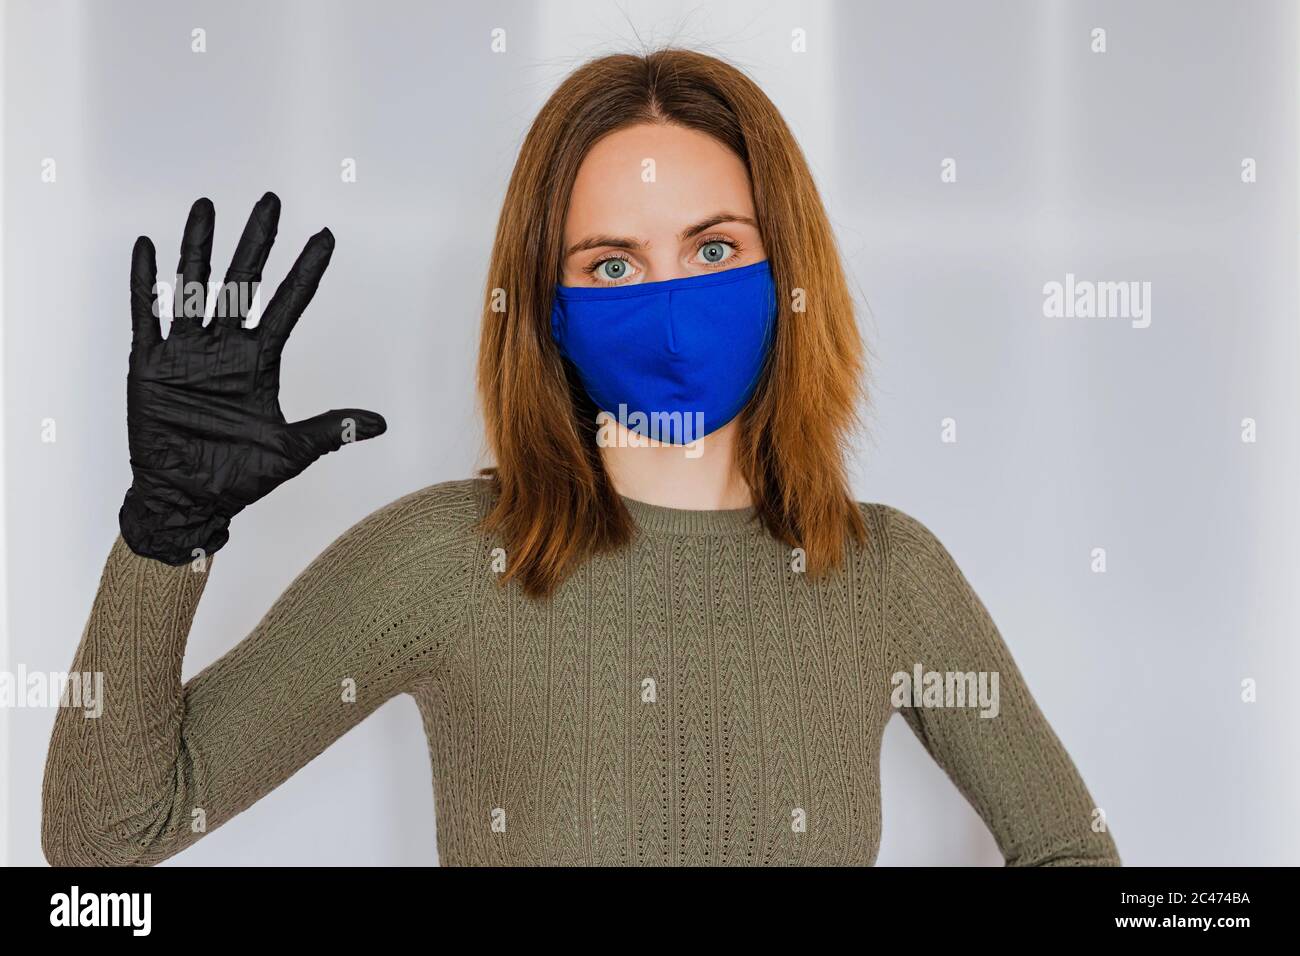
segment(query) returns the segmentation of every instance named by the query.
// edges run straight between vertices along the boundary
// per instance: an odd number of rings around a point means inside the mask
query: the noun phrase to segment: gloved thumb
[[[387,425],[383,416],[371,411],[360,409],[335,409],[293,424],[289,427],[304,439],[317,457],[337,450],[344,445],[377,437],[386,431]]]

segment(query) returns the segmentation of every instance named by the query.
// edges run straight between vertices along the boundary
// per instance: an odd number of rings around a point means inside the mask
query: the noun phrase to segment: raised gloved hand
[[[122,537],[134,552],[175,566],[193,559],[197,548],[210,555],[226,543],[231,518],[324,455],[347,443],[377,436],[387,430],[383,417],[373,412],[356,409],[332,410],[303,421],[287,424],[278,401],[281,353],[289,334],[316,291],[335,244],[328,228],[311,237],[254,328],[242,327],[276,234],[281,202],[269,192],[256,205],[239,242],[209,325],[184,304],[200,301],[184,293],[196,282],[207,292],[215,215],[212,203],[204,197],[193,205],[186,223],[177,273],[186,287],[176,289],[171,330],[163,340],[155,307],[155,250],[148,237],[140,237],[134,246],[131,277],[133,336],[129,365],[127,407],[132,482],[118,516]]]

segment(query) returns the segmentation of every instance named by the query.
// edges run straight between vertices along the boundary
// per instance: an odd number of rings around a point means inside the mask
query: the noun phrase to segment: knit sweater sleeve
[[[456,591],[464,575],[455,558],[464,530],[448,516],[449,499],[434,486],[386,505],[349,529],[303,570],[245,639],[185,684],[180,679],[189,629],[210,572],[227,558],[209,557],[206,568],[175,567],[134,554],[119,536],[112,545],[71,672],[103,674],[102,713],[90,718],[82,708],[59,707],[47,760],[43,791],[42,847],[53,865],[150,865],[174,855],[260,799],[393,696],[412,688],[438,668],[451,633]]]
[[[1121,863],[1103,813],[1092,799],[1073,762],[1036,703],[990,615],[945,547],[923,523],[897,510],[886,507],[887,570],[886,603],[886,651],[890,675],[908,674],[908,684],[897,675],[891,690],[908,725],[990,829],[1008,866],[1117,866]],[[959,706],[958,684],[964,682],[968,706]],[[938,679],[924,675],[941,674],[944,689],[936,690]],[[985,706],[978,701],[981,679]]]

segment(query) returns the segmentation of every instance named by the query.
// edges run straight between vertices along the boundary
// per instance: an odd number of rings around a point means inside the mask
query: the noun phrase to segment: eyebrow
[[[604,235],[593,235],[580,240],[568,249],[565,255],[567,257],[579,252],[605,247],[633,250],[641,249],[648,244],[635,238]],[[685,241],[715,226],[725,223],[739,223],[758,228],[757,222],[752,218],[725,212],[719,212],[683,230],[679,236],[679,241]]]

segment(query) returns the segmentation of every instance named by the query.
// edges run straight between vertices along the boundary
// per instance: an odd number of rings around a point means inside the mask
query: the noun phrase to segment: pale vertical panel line
[[[1300,13],[1295,6],[1285,6],[1286,14],[1292,18],[1289,34],[1292,38],[1290,49],[1278,50],[1278,60],[1287,66],[1283,74],[1290,78],[1287,101],[1291,103],[1290,128],[1286,142],[1294,165],[1289,172],[1294,192],[1294,202],[1289,234],[1292,250],[1293,270],[1289,322],[1283,323],[1288,332],[1277,347],[1269,350],[1275,364],[1270,376],[1283,390],[1283,398],[1274,407],[1286,410],[1285,436],[1279,435],[1286,449],[1285,459],[1272,475],[1272,488],[1263,500],[1277,502],[1284,511],[1282,519],[1291,530],[1283,539],[1293,543],[1300,534],[1300,512],[1294,478],[1300,468],[1300,428],[1295,423],[1295,416],[1300,413],[1300,389],[1295,372],[1300,356],[1300,344],[1296,330],[1300,325]],[[1300,568],[1292,547],[1287,547],[1269,589],[1280,602],[1274,619],[1279,622],[1279,633],[1273,636],[1275,646],[1286,649],[1278,655],[1281,666],[1274,673],[1295,673],[1300,667],[1300,645],[1293,639],[1300,626],[1300,589],[1295,586],[1296,573]],[[1300,836],[1292,829],[1290,845],[1282,847],[1273,863],[1292,866],[1300,855]],[[1300,762],[1290,759],[1289,800],[1292,806],[1300,797]],[[1297,724],[1291,723],[1289,745],[1293,753],[1296,745]],[[1275,690],[1280,696],[1292,693],[1282,681]],[[1274,516],[1256,512],[1255,520],[1263,523]],[[1279,36],[1284,25],[1279,23]]]
[[[9,607],[7,596],[8,568],[7,556],[8,544],[6,519],[8,504],[5,481],[8,465],[8,451],[5,435],[5,422],[8,404],[4,399],[4,388],[0,385],[0,672],[10,672]],[[5,209],[5,157],[4,142],[6,93],[5,76],[9,35],[6,30],[6,5],[0,3],[0,374],[5,367],[5,341],[7,330],[5,303],[4,237]],[[8,866],[10,862],[9,816],[13,801],[7,790],[13,785],[9,769],[9,755],[12,750],[8,709],[0,706],[0,779],[6,792],[0,803],[4,809],[0,816],[0,866]]]
[[[836,11],[843,11],[843,5],[821,2],[813,4],[791,4],[793,25],[801,26],[809,31],[809,52],[804,57],[815,57],[803,74],[798,96],[792,97],[783,113],[804,152],[820,191],[829,193],[838,153],[840,124],[853,122],[854,110],[840,98],[834,79],[836,50],[834,39],[837,20]],[[827,210],[833,222],[837,220],[836,210]],[[784,41],[788,48],[791,38],[787,29]]]
[[[1037,125],[1035,171],[1039,195],[1050,212],[1048,216],[1049,225],[1044,225],[1041,216],[1031,218],[1038,230],[1038,248],[1049,252],[1051,261],[1058,261],[1065,253],[1065,222],[1062,171],[1066,145],[1068,98],[1066,83],[1067,59],[1062,54],[1063,44],[1084,41],[1068,36],[1069,24],[1063,0],[1049,0],[1035,9],[1039,19],[1039,41],[1035,46],[1034,78],[1039,94]]]
[[[1296,161],[1292,174],[1295,178],[1295,216],[1293,222],[1297,229],[1293,232],[1295,273],[1296,319],[1300,322],[1300,15],[1293,9],[1293,42],[1291,64],[1288,74],[1291,78],[1292,86],[1290,101],[1293,105],[1293,130],[1292,147]],[[1289,595],[1290,604],[1288,620],[1300,623],[1300,590],[1290,586],[1283,592]],[[1293,795],[1300,796],[1300,762],[1290,761],[1292,772],[1291,787]],[[1293,862],[1300,854],[1300,837],[1293,836],[1293,844],[1283,856]],[[1291,635],[1283,635],[1293,655],[1291,673],[1300,662],[1300,656],[1293,641],[1287,640]],[[1291,355],[1292,369],[1300,356]],[[1295,379],[1289,375],[1283,379],[1289,382]],[[1295,501],[1293,491],[1289,500]],[[1293,412],[1298,406],[1292,405]]]

